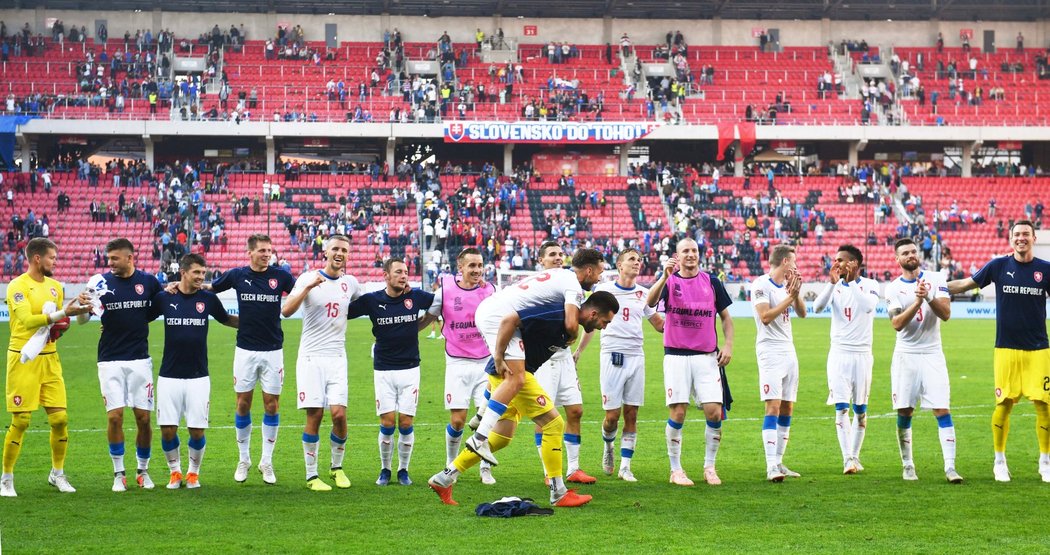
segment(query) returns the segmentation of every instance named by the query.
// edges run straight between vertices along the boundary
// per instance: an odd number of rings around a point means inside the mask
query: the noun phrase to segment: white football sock
[[[704,464],[705,468],[715,466],[717,454],[720,444],[722,432],[721,427],[715,429],[708,424],[705,430],[705,460]]]
[[[253,425],[249,423],[244,427],[235,427],[237,444],[239,455],[239,460],[243,462],[250,462],[250,439]]]
[[[790,438],[790,426],[783,426],[777,425],[777,446],[776,450],[777,458],[777,464],[779,465],[783,463],[783,457],[786,451]]]
[[[310,479],[318,476],[317,467],[317,457],[318,441],[307,442],[309,441],[303,441],[302,443],[305,465],[306,479]]]
[[[398,451],[399,461],[398,470],[408,470],[413,450],[414,440],[414,432],[412,427],[408,427],[407,432],[408,433],[400,432],[400,438],[398,444]]]
[[[567,491],[563,477],[560,476],[551,478],[549,487],[551,494],[551,501],[552,503],[564,495]]]
[[[762,437],[766,463],[767,471],[778,465],[777,454],[777,449],[778,445],[776,429],[762,429]]]
[[[206,446],[203,446],[198,449],[191,447],[188,448],[188,453],[189,463],[187,471],[190,474],[199,473],[203,456]]]
[[[852,427],[850,422],[848,409],[837,409],[835,420],[837,435],[843,460],[845,461],[851,458],[852,454],[849,441],[850,441]]]
[[[461,447],[463,430],[459,430],[459,435],[454,436],[449,432],[453,431],[450,425],[446,427],[445,443],[446,445],[446,466],[450,466],[452,462],[458,455]]]
[[[380,427],[380,432],[378,436],[378,441],[381,464],[381,469],[390,469],[391,465],[393,450],[393,428],[387,429]],[[389,434],[383,433],[389,430]]]
[[[954,426],[938,428],[938,433],[944,460],[945,470],[955,467],[956,449],[956,439]]]
[[[330,435],[331,467],[333,469],[342,467],[345,451],[346,437],[339,438],[333,434]]]
[[[620,469],[629,469],[630,467],[636,445],[636,432],[623,432],[621,439],[621,454]]]
[[[902,428],[898,427],[897,431],[899,448],[902,464],[905,466],[913,464],[912,435],[912,430],[910,427],[906,428]]]
[[[165,456],[170,472],[181,472],[181,459],[179,446],[169,451],[164,451]]]
[[[564,434],[564,445],[566,457],[566,476],[570,476],[579,469],[580,436],[572,434]]]
[[[853,458],[859,459],[861,448],[864,440],[866,429],[866,421],[867,417],[866,413],[858,414],[854,413],[851,443],[851,450],[850,452]]]
[[[111,453],[111,458],[113,465],[114,473],[125,473],[124,454],[122,453],[119,455],[115,455]]]
[[[277,415],[273,415],[273,424],[268,423],[269,415],[265,415],[262,427],[262,448],[261,452],[260,463],[267,464],[272,464],[272,458],[279,429],[279,423]]]
[[[681,462],[682,440],[682,429],[680,423],[678,429],[671,425],[670,422],[665,426],[665,436],[671,472],[682,470]]]

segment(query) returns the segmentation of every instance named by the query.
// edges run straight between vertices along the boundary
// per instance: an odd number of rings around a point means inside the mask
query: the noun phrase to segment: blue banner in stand
[[[444,123],[444,142],[449,143],[536,143],[559,144],[621,144],[638,140],[645,137],[657,127],[655,123],[640,122],[463,122],[456,121]]]

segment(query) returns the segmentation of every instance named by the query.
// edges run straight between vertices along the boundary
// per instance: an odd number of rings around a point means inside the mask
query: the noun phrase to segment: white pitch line
[[[793,421],[805,420],[810,421],[827,421],[834,420],[835,416],[794,416]],[[731,412],[729,417],[726,421],[730,423],[737,422],[761,422],[764,418],[756,417],[733,417]],[[981,418],[990,418],[992,414],[958,414],[953,412],[951,417],[964,419]],[[447,422],[436,423],[432,422],[414,422],[413,427],[445,427]],[[106,428],[89,428],[69,430],[70,433],[94,433],[105,432]],[[378,423],[348,423],[347,428],[371,428],[376,427]],[[895,413],[869,414],[869,418],[874,419],[894,418],[898,415]],[[657,420],[638,420],[637,424],[660,424],[665,423],[667,419]],[[1015,418],[1022,418],[1035,417],[1034,413],[1022,413],[1011,415]],[[234,429],[234,426],[211,426],[208,430],[227,430]],[[26,431],[26,433],[49,433],[49,429],[35,429]],[[581,421],[582,425],[600,425],[603,421]],[[287,429],[302,429],[299,425],[286,424],[280,427]],[[697,419],[692,420],[696,423],[701,421]],[[134,432],[134,428],[129,428],[130,432]],[[963,408],[978,408],[976,407],[959,407]]]

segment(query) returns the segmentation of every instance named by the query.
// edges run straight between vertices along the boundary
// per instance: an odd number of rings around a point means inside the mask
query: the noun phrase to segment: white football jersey
[[[614,281],[599,284],[595,287],[595,291],[605,291],[614,295],[619,304],[619,311],[600,336],[601,352],[615,352],[633,355],[642,353],[644,333],[644,322],[657,313],[656,309],[648,306],[646,300],[649,292],[647,288],[637,285],[629,289],[624,288]]]
[[[791,314],[795,308],[790,307],[768,324],[763,324],[757,310],[753,311],[757,329],[756,348],[760,349],[765,346],[793,346],[793,341],[791,321]],[[752,305],[767,304],[770,308],[779,305],[788,295],[785,284],[778,285],[769,274],[764,274],[754,280],[750,288]]]
[[[931,310],[928,303],[924,302],[910,322],[897,333],[895,350],[908,353],[929,353],[941,351],[940,320]],[[950,299],[945,276],[938,272],[921,272],[917,280],[909,281],[899,277],[889,284],[886,291],[886,298],[889,310],[903,309],[915,302],[915,291],[918,280],[925,281],[933,299]]]
[[[566,269],[549,269],[532,276],[512,286],[507,287],[484,300],[478,307],[476,322],[479,329],[495,334],[503,317],[513,312],[519,312],[525,309],[551,305],[574,305],[578,307],[583,303],[584,293],[574,271]]]
[[[291,294],[295,295],[313,281],[320,272],[327,279],[309,291],[301,307],[302,315],[302,331],[299,349],[300,354],[320,356],[345,356],[347,310],[351,301],[361,296],[362,289],[355,277],[345,274],[337,278],[329,278],[318,270],[306,272],[298,278]]]
[[[866,278],[859,278],[853,282],[845,283],[841,281],[836,284],[829,305],[832,311],[831,342],[832,349],[848,352],[871,353],[873,338],[873,322],[876,312],[876,308],[880,300],[878,284],[873,280]]]

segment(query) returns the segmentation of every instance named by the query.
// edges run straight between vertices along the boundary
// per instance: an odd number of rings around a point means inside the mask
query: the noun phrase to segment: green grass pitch
[[[596,343],[580,363],[580,379],[585,393],[582,468],[599,477],[598,484],[581,488],[595,499],[582,509],[560,509],[550,518],[501,520],[479,519],[472,510],[477,504],[507,495],[529,496],[546,503],[547,493],[529,425],[500,456],[496,486],[481,486],[475,470],[462,477],[454,492],[461,507],[444,507],[424,483],[444,463],[443,342],[420,337],[423,366],[411,487],[374,486],[378,465],[368,322],[354,321],[349,326],[350,430],[345,467],[353,482],[352,489],[321,494],[305,491],[300,437],[303,415],[294,408],[294,366],[300,329],[299,320],[285,321],[287,380],[275,465],[280,483],[267,487],[254,469],[245,485],[231,480],[236,461],[231,376],[234,331],[213,323],[210,339],[212,386],[211,423],[199,490],[165,491],[166,467],[155,430],[151,468],[159,489],[114,494],[94,358],[98,324],[74,327],[59,344],[68,388],[71,431],[67,471],[79,492],[62,496],[45,483],[49,464],[46,419],[37,411],[15,473],[19,498],[0,500],[0,543],[11,552],[125,552],[155,550],[194,552],[467,552],[507,549],[519,552],[688,552],[697,550],[831,552],[954,552],[993,548],[1015,552],[1046,549],[1045,509],[1050,490],[1039,482],[1033,412],[1028,402],[1015,409],[1009,455],[1015,480],[1009,484],[994,483],[991,472],[992,351],[994,322],[957,320],[943,326],[958,438],[957,468],[967,481],[954,487],[944,481],[935,421],[925,410],[914,421],[915,455],[920,482],[903,483],[889,393],[889,365],[894,336],[886,319],[876,321],[875,364],[869,428],[863,452],[864,474],[843,477],[831,410],[826,404],[825,359],[828,347],[828,320],[796,321],[794,333],[803,375],[786,463],[804,476],[781,484],[766,483],[760,433],[762,410],[758,397],[752,320],[737,318],[736,349],[728,373],[736,401],[726,423],[718,465],[724,486],[683,488],[669,485],[664,438],[660,337],[647,327],[647,404],[641,410],[634,470],[640,482],[630,485],[601,474],[600,404]],[[692,407],[685,429],[682,461],[693,479],[702,479],[703,427],[701,412]],[[259,460],[261,398],[254,409],[253,460]],[[155,323],[150,343],[155,361],[160,359],[163,330]],[[129,413],[126,422],[129,468],[134,468],[133,427]],[[325,423],[319,456],[321,469],[328,463]]]

